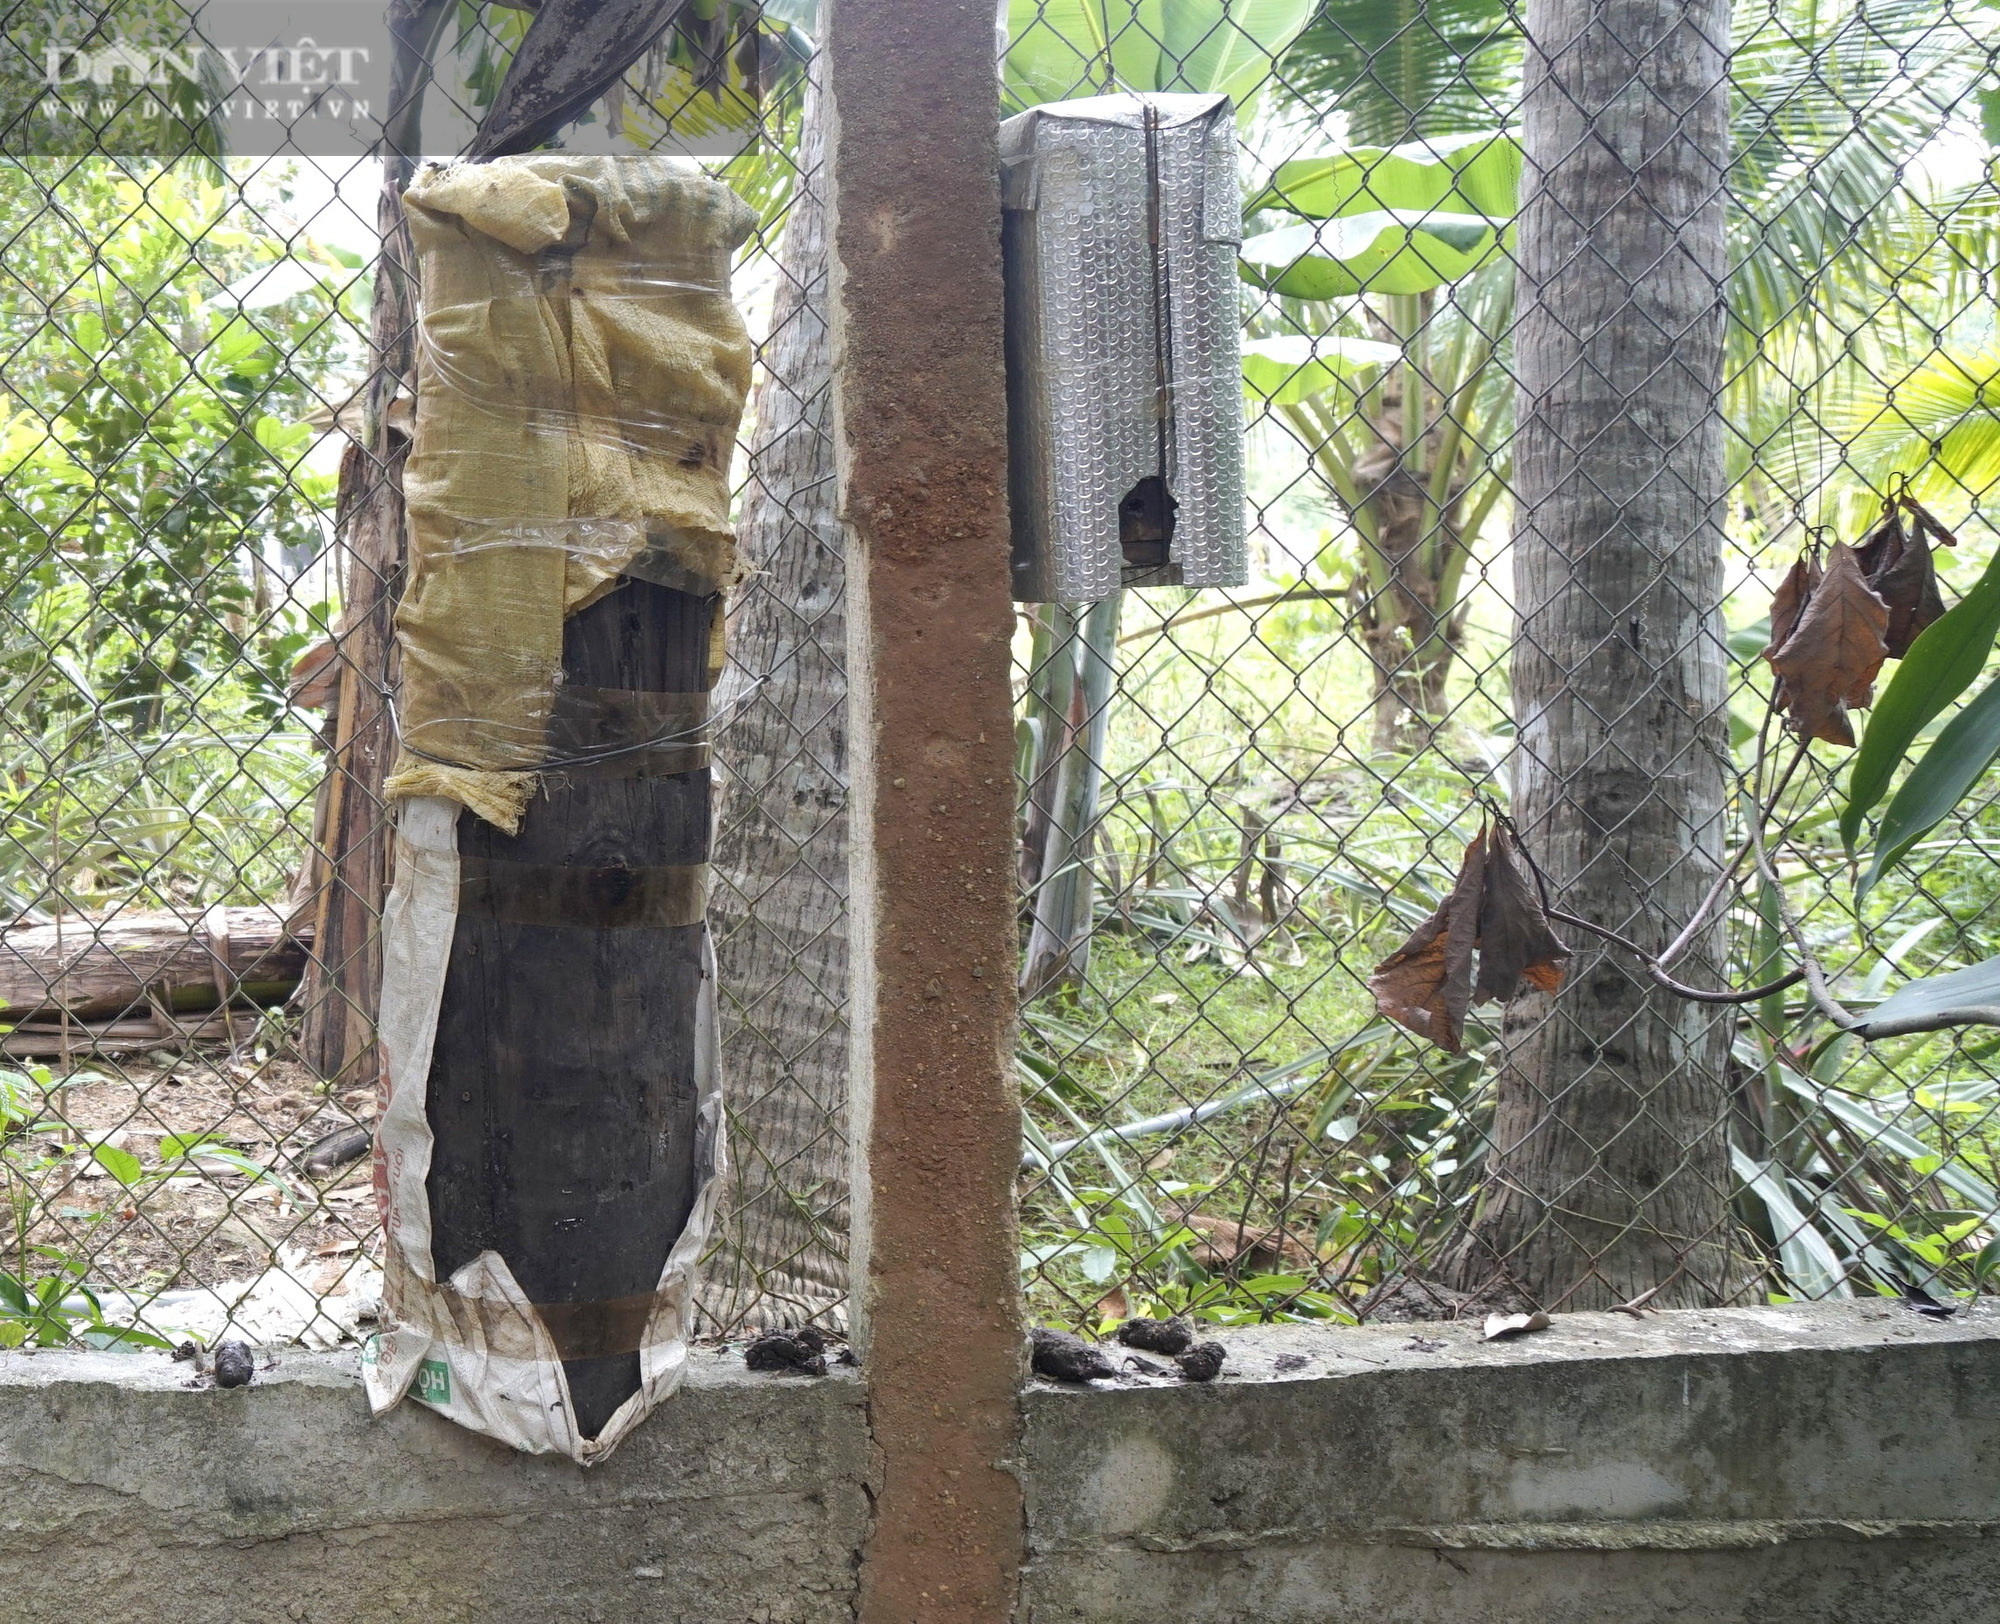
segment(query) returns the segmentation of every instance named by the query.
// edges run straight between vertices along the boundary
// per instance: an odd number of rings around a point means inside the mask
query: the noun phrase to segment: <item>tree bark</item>
[[[332,707],[330,760],[315,812],[315,845],[308,858],[313,880],[300,917],[312,920],[314,948],[301,993],[300,1059],[321,1076],[343,1086],[373,1079],[381,971],[379,920],[388,881],[388,822],[381,792],[396,748],[387,695],[395,685],[394,618],[405,567],[403,467],[409,448],[406,417],[392,408],[412,393],[416,283],[400,201],[409,166],[394,156],[385,158],[377,221],[381,236],[371,315],[372,375],[368,384],[366,446],[351,446],[342,463],[336,521],[347,563],[341,623],[334,640],[340,671],[337,697]]]
[[[407,404],[414,399],[414,348],[419,287],[401,201],[421,152],[421,113],[436,41],[455,8],[451,0],[390,0],[385,15],[392,43],[389,104],[383,114],[382,188],[378,198],[378,250],[372,294],[364,443],[350,446],[341,466],[335,521],[347,559],[341,624],[335,638],[340,680],[330,723],[328,772],[320,788],[305,869],[300,917],[311,919],[314,950],[300,994],[299,1057],[322,1077],[342,1086],[379,1077],[375,1044],[381,980],[380,915],[388,884],[388,818],[381,792],[396,749],[390,704],[398,678],[393,624],[406,561],[402,475],[409,448]]]
[[[731,666],[721,691],[715,749],[723,780],[710,915],[716,936],[732,1161],[718,1248],[705,1269],[704,1302],[723,1330],[841,1314],[847,1291],[848,1153],[847,723],[845,561],[835,510],[835,469],[831,433],[823,124],[816,62],[805,93],[796,184],[781,255],[781,274],[754,412],[757,429],[739,544],[752,575],[730,615]]]
[[[1517,820],[1562,907],[1661,948],[1690,916],[1718,871],[1723,841],[1726,750],[1725,655],[1720,622],[1724,465],[1718,395],[1722,357],[1728,5],[1722,0],[1530,0],[1524,130],[1527,173],[1519,237],[1516,603]],[[1656,991],[1632,962],[1574,938],[1575,955],[1559,996],[1527,995],[1508,1008],[1484,1199],[1449,1267],[1455,1285],[1474,1290],[1502,1280],[1545,1307],[1603,1308],[1652,1290],[1656,1306],[1714,1304],[1736,1292],[1727,1213],[1727,1015]],[[1721,936],[1711,929],[1687,965],[1715,955]]]
[[[72,1019],[98,1021],[150,1015],[156,1005],[175,1012],[212,1008],[225,997],[267,1004],[281,1000],[298,982],[307,951],[274,908],[227,907],[192,916],[160,911],[124,910],[104,921],[69,915],[60,932],[54,924],[0,932],[0,1023],[56,1022],[66,1013]]]

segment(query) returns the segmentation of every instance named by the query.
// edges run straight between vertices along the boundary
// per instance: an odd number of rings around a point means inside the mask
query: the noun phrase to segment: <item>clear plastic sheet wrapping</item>
[[[696,594],[726,590],[737,570],[729,517],[728,472],[751,369],[751,343],[729,293],[730,256],[754,223],[746,204],[681,160],[549,155],[424,169],[404,199],[423,284],[415,437],[405,473],[410,569],[397,621],[402,663],[399,756],[389,796],[442,795],[509,831],[517,828],[537,771],[554,757],[548,734],[561,682],[562,621],[627,574]]]
[[[1220,95],[1104,95],[1032,108],[1001,126],[1015,597],[1024,601],[1095,602],[1131,585],[1234,586],[1247,578],[1242,391],[1236,250],[1242,236],[1232,104]],[[1129,568],[1121,547],[1119,503],[1141,478],[1163,470],[1178,509],[1166,565],[1146,570]]]
[[[516,836],[536,782],[556,774],[639,779],[705,771],[709,694],[566,685],[563,622],[629,576],[703,598],[727,591],[736,573],[727,476],[749,379],[751,345],[728,290],[731,254],[753,224],[747,205],[682,161],[546,155],[426,169],[405,196],[421,277],[418,400],[405,476],[410,570],[396,620],[402,661],[398,761],[386,789],[396,805],[394,881],[384,912],[376,1192],[386,1231],[382,1329],[364,1349],[364,1384],[378,1414],[414,1395],[464,1425],[525,1450],[598,1461],[676,1386],[685,1364],[698,1261],[711,1235],[725,1161],[713,951],[705,929],[706,866],[616,869],[626,914],[570,906],[601,873],[586,866],[507,865],[461,854],[461,808]],[[649,1291],[597,1301],[535,1303],[491,1246],[439,1278],[427,1178],[439,1149],[429,1098],[440,1018],[461,917],[512,919],[529,905],[537,926],[699,928],[692,1022],[692,1206]],[[586,1330],[611,1353],[638,1356],[639,1385],[592,1437],[582,1429],[561,1351]],[[724,617],[715,608],[706,650],[689,651],[714,685]]]

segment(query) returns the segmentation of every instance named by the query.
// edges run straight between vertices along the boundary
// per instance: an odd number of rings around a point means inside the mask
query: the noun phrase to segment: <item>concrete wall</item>
[[[1022,1454],[1030,1549],[1021,1614],[1033,1620],[1559,1624],[2000,1621],[2000,1331],[2000,1309],[1933,1323],[1889,1304],[1559,1319],[1551,1332],[1485,1345],[1472,1327],[1273,1328],[1230,1335],[1231,1376],[1209,1389],[1135,1380],[1112,1389],[1030,1391]],[[511,1454],[414,1406],[371,1423],[346,1359],[289,1353],[246,1390],[189,1389],[187,1368],[151,1355],[44,1353],[0,1357],[0,1619],[16,1624],[94,1617],[176,1624],[741,1621],[817,1623],[851,1616],[870,1458],[861,1384],[851,1372],[820,1380],[751,1376],[729,1357],[703,1356],[684,1391],[594,1472]]]
[[[2000,1309],[1933,1323],[1895,1305],[1560,1317],[1550,1332],[1486,1345],[1472,1326],[1381,1328],[1327,1335],[1299,1327],[1242,1333],[1231,1342],[1239,1383],[1206,1391],[1039,1392],[1028,1403],[1029,1615],[1034,1621],[1216,1620],[1590,1624],[1984,1621],[2000,1619],[2000,1485]]]
[[[351,1356],[284,1354],[248,1388],[188,1390],[188,1369],[158,1355],[44,1353],[0,1357],[0,1620],[7,1624],[75,1624],[86,1619],[135,1624],[421,1624],[614,1624],[720,1620],[810,1624],[850,1618],[866,1510],[862,1481],[866,1442],[859,1381],[849,1373],[819,1381],[751,1376],[736,1362],[701,1359],[683,1391],[603,1465],[585,1473],[564,1461],[519,1455],[410,1402],[371,1422]]]

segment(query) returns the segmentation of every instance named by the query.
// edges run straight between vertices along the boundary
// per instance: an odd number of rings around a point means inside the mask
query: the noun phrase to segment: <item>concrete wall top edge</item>
[[[1930,1318],[1888,1298],[1827,1303],[1651,1312],[1634,1317],[1619,1312],[1556,1314],[1549,1329],[1488,1342],[1481,1321],[1431,1321],[1346,1327],[1307,1323],[1218,1330],[1198,1329],[1201,1339],[1221,1340],[1229,1351],[1223,1379],[1231,1384],[1336,1380],[1384,1370],[1414,1372],[1600,1361],[1871,1348],[1911,1343],[2000,1341],[2000,1299],[1982,1299],[1945,1319]],[[1087,1389],[1038,1381],[1034,1391],[1050,1397],[1180,1385],[1128,1373],[1117,1382]]]

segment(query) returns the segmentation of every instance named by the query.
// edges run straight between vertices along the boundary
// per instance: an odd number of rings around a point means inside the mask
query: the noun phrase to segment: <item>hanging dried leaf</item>
[[[1911,514],[1914,531],[1934,544],[1955,548],[1958,544],[1956,536],[1941,523],[1936,517],[1905,492],[1899,499],[1903,507]]]
[[[1889,657],[1901,659],[1921,631],[1945,613],[1938,586],[1932,552],[1921,524],[1916,535],[1908,538],[1893,557],[1880,568],[1867,571],[1869,585],[1884,602],[1890,612],[1884,640]]]
[[[1872,684],[1887,654],[1888,607],[1864,579],[1855,550],[1840,543],[1831,548],[1823,577],[1813,586],[1785,642],[1769,658],[1781,681],[1793,728],[1805,738],[1852,746],[1855,741],[1846,707],[1866,707],[1872,700]]]
[[[1568,950],[1550,929],[1536,890],[1520,865],[1505,827],[1481,832],[1468,847],[1454,888],[1439,909],[1416,929],[1397,952],[1378,966],[1368,982],[1380,1012],[1451,1053],[1461,1053],[1464,1015],[1472,1003],[1513,997],[1524,979],[1545,993],[1557,991]],[[1474,950],[1478,954],[1478,979],[1474,982]]]
[[[1771,660],[1782,647],[1793,631],[1812,591],[1821,578],[1822,572],[1816,560],[1802,552],[1775,592],[1770,618],[1771,630],[1770,641],[1762,652],[1765,659]],[[1783,677],[1777,676],[1774,685],[1774,703],[1782,708],[1786,702]]]
[[[1892,502],[1886,506],[1884,515],[1876,528],[1856,550],[1857,559],[1862,573],[1872,584],[1883,572],[1895,566],[1904,553],[1909,543],[1900,508]]]
[[[1478,919],[1479,968],[1473,1001],[1511,1000],[1523,978],[1542,992],[1554,993],[1560,986],[1568,950],[1550,929],[1538,892],[1517,861],[1512,839],[1503,825],[1492,832],[1486,860],[1483,892]]]
[[[1471,1001],[1473,961],[1486,864],[1487,838],[1484,828],[1467,848],[1454,888],[1434,914],[1420,924],[1399,949],[1375,968],[1367,983],[1380,1012],[1453,1055],[1463,1051],[1463,1019]]]

